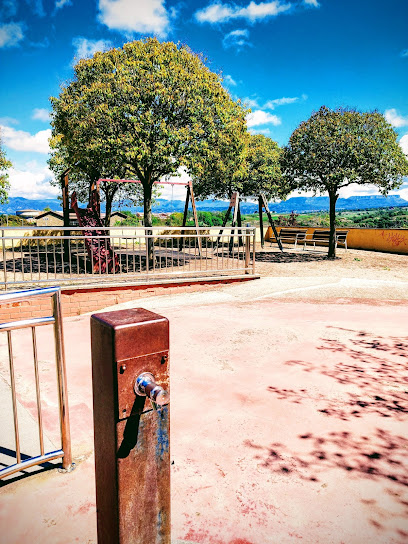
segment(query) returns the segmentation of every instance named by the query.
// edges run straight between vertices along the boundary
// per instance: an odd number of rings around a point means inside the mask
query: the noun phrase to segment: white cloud
[[[268,124],[272,124],[276,126],[281,124],[281,119],[275,115],[269,113],[261,110],[255,110],[247,115],[247,124],[248,128]]]
[[[229,4],[224,4],[220,2],[216,2],[196,12],[195,15],[196,20],[201,23],[223,23],[235,19],[246,19],[253,22],[271,17],[276,16],[289,10],[293,6],[289,3],[284,5],[278,0],[270,2],[261,2],[258,4],[252,0],[246,7],[237,5],[233,3]]]
[[[55,10],[63,8],[64,6],[68,6],[72,5],[72,4],[71,0],[56,0],[55,5]]]
[[[320,7],[320,5],[318,1],[316,0],[304,0],[304,4],[308,6],[316,7],[316,8]]]
[[[9,195],[12,197],[20,197],[32,199],[36,199],[53,198],[60,193],[59,189],[50,185],[49,181],[54,178],[53,174],[46,165],[41,165],[35,161],[31,161],[21,168],[12,168],[8,170],[9,176],[10,188]]]
[[[170,185],[166,184],[166,185],[159,186],[160,198],[171,200],[180,200],[185,201],[187,191],[186,186],[180,185]],[[191,180],[191,176],[186,172],[185,167],[180,167],[178,172],[181,176],[166,176],[163,181],[178,183],[186,183]]]
[[[233,31],[232,31],[225,35],[222,43],[224,48],[226,49],[234,47],[239,50],[246,46],[250,47],[253,45],[248,41],[249,35],[249,31],[246,29],[238,29]]]
[[[73,64],[75,64],[78,60],[83,59],[90,58],[97,52],[102,52],[107,50],[113,47],[112,43],[108,40],[92,40],[82,37],[78,36],[73,38],[72,43],[75,49]]]
[[[340,198],[348,198],[352,196],[380,195],[381,194],[378,188],[374,185],[366,184],[367,185],[351,184],[350,185],[340,189],[339,194]]]
[[[308,98],[306,94],[302,94],[301,97],[284,97],[270,100],[266,101],[263,105],[259,102],[261,101],[257,98],[245,98],[244,102],[246,106],[255,109],[269,110],[273,110],[279,106],[291,104],[296,102],[300,100],[305,100]]]
[[[400,139],[399,143],[403,151],[407,156],[408,154],[408,134],[406,134]]]
[[[23,23],[10,23],[6,24],[0,25],[0,48],[14,47],[19,45],[19,43],[23,40],[24,36],[23,31]]]
[[[169,15],[164,5],[164,0],[99,0],[99,20],[109,28],[113,30],[122,31],[128,33],[152,33],[162,37],[166,36],[169,31],[170,20]]]
[[[9,124],[15,125],[19,124],[19,121],[17,119],[10,117],[6,116],[4,117],[0,117],[0,125],[11,125]]]
[[[227,75],[224,76],[223,79],[225,83],[226,84],[230,86],[236,86],[237,84],[237,83],[232,77],[232,76],[227,74]]]
[[[251,129],[249,129],[249,132],[252,134],[262,134],[266,136],[270,136],[271,134],[271,130],[267,128],[263,129],[255,128]]]
[[[283,98],[275,99],[267,101],[263,107],[265,109],[273,109],[277,106],[291,104],[299,100],[299,97],[281,97]]]
[[[260,108],[259,101],[255,98],[249,98],[247,97],[243,99],[243,103],[244,103],[246,107],[253,109],[258,109]]]
[[[391,109],[386,110],[384,114],[386,119],[391,125],[395,127],[399,127],[408,126],[408,117],[403,117],[398,114],[396,109],[393,108]]]
[[[29,152],[34,152],[48,154],[50,150],[48,141],[51,136],[51,130],[49,129],[40,131],[33,135],[27,132],[21,130],[17,130],[8,126],[1,126],[1,131],[4,144],[6,146],[13,150]]]
[[[33,110],[32,119],[35,120],[39,120],[45,122],[49,122],[50,119],[50,115],[48,110],[44,108],[36,108]]]

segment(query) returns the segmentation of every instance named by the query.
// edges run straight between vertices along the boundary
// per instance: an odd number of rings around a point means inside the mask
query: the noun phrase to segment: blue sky
[[[282,145],[286,144],[290,135],[299,123],[324,104],[330,107],[348,106],[363,110],[376,109],[383,112],[398,132],[400,144],[408,155],[408,0],[290,0],[180,1],[166,0],[0,0],[0,58],[2,81],[0,88],[0,122],[4,147],[14,167],[10,170],[11,196],[34,198],[53,197],[57,191],[48,184],[53,174],[47,169],[50,97],[58,94],[60,86],[70,80],[75,59],[91,56],[95,51],[119,46],[128,41],[149,36],[188,44],[194,51],[204,53],[210,68],[223,74],[225,85],[234,97],[243,99],[252,109],[247,121],[251,131],[268,135]],[[350,187],[341,194],[346,197],[352,194],[378,194],[374,187]],[[397,192],[408,201],[408,182]],[[182,197],[181,190],[174,188],[174,198]]]

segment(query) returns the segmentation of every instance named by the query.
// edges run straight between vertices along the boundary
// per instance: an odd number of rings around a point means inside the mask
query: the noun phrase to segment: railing
[[[11,396],[12,400],[15,444],[16,463],[0,470],[0,479],[33,466],[42,464],[62,457],[62,469],[70,470],[72,463],[66,377],[63,335],[60,296],[60,288],[56,287],[49,288],[1,294],[0,299],[0,304],[4,304],[28,301],[36,297],[52,296],[52,303],[53,315],[49,316],[0,324],[0,331],[7,332]],[[35,381],[36,399],[40,455],[26,459],[22,461],[22,457],[28,457],[21,453],[16,386],[12,338],[12,331],[31,327]],[[61,449],[45,453],[40,387],[39,364],[37,350],[36,327],[53,324],[54,330],[58,393],[61,442]]]
[[[54,227],[46,229],[39,227],[1,229],[2,259],[0,267],[3,277],[0,285],[4,288],[23,285],[37,286],[49,284],[92,284],[128,282],[144,284],[152,281],[185,278],[192,279],[219,276],[234,276],[242,274],[255,274],[255,227],[224,228],[220,236],[220,227],[188,227],[182,228],[160,227],[105,227],[101,236],[99,227],[73,228]],[[109,258],[104,248],[110,247],[113,253]],[[113,266],[109,259],[116,261],[117,265]],[[90,235],[98,230],[100,235]]]

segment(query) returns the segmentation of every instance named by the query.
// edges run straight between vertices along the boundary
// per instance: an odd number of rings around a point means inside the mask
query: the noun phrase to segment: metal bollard
[[[166,318],[143,309],[130,309],[91,315],[91,323],[96,489],[98,544],[170,544],[170,467],[169,432],[169,324]]]

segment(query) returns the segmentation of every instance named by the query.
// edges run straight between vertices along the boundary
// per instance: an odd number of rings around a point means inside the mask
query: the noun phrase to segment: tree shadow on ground
[[[316,262],[328,260],[327,253],[323,253],[297,252],[291,252],[287,251],[281,252],[275,251],[271,252],[265,251],[255,252],[255,258],[256,262],[275,263],[287,263]],[[339,259],[338,257],[335,259]]]
[[[284,474],[296,473],[301,479],[319,482],[319,474],[323,469],[332,468],[339,468],[357,477],[375,480],[391,481],[408,488],[408,475],[405,463],[408,446],[408,438],[397,436],[386,430],[376,429],[375,434],[358,436],[346,431],[330,432],[323,436],[318,436],[310,432],[301,435],[297,438],[308,443],[307,451],[296,453],[280,443],[275,443],[267,448],[256,444],[249,440],[244,441],[244,445],[258,451],[254,458],[260,460],[262,466],[269,469],[273,472]]]
[[[408,409],[408,378],[407,373],[408,337],[399,337],[375,335],[368,332],[327,326],[327,336],[318,348],[322,356],[313,361],[295,360],[286,361],[286,365],[296,367],[308,373],[316,373],[334,380],[338,387],[328,388],[330,393],[316,393],[314,388],[306,389],[268,387],[269,391],[280,399],[296,404],[307,405],[331,418],[347,421],[369,415],[389,419],[398,422],[407,420]],[[288,447],[280,443],[275,443],[268,447],[260,446],[248,440],[244,444],[255,451],[255,458],[261,462],[262,466],[278,474],[293,474],[301,479],[313,482],[324,482],[324,473],[329,469],[340,469],[352,479],[368,479],[386,484],[380,492],[386,493],[397,503],[384,518],[391,520],[390,529],[404,539],[408,538],[406,522],[408,514],[408,468],[407,464],[408,438],[378,427],[370,431],[371,424],[359,435],[345,430],[319,434],[308,432],[298,436],[299,448]],[[376,498],[360,500],[370,506],[370,513],[376,508]],[[378,530],[385,530],[385,526],[376,519],[368,519]],[[378,506],[379,511],[385,512],[384,506]],[[343,335],[347,332],[347,338],[339,340]]]
[[[78,253],[73,253],[68,259],[62,252],[43,252],[38,255],[34,253],[31,255],[24,253],[16,255],[14,259],[11,258],[6,260],[6,271],[11,274],[18,273],[29,276],[37,274],[79,274],[92,273],[91,259],[86,252]],[[154,266],[161,269],[173,268],[188,265],[190,261],[200,259],[200,257],[187,253],[161,249],[155,251],[155,261]],[[141,251],[139,252],[125,253],[115,252],[119,259],[121,269],[121,273],[131,273],[146,272],[146,253]],[[4,270],[4,262],[0,262],[0,270]]]
[[[336,360],[322,358],[318,363],[299,360],[291,360],[284,363],[289,366],[297,366],[307,373],[315,372],[333,379],[341,386],[355,388],[355,392],[345,391],[341,393],[341,397],[329,398],[323,394],[314,394],[305,389],[286,389],[269,386],[268,390],[281,400],[285,399],[296,404],[311,401],[316,402],[318,411],[330,416],[345,420],[362,417],[367,414],[375,414],[385,418],[391,418],[402,421],[408,413],[408,376],[406,370],[408,351],[408,338],[384,337],[365,332],[329,327],[329,329],[346,331],[351,334],[346,341],[327,338],[322,340],[322,344],[318,349],[323,352],[331,352],[340,355]]]
[[[267,447],[261,446],[249,440],[244,441],[244,445],[254,452],[254,459],[258,461],[258,465],[275,474],[285,477],[294,477],[327,488],[328,471],[337,469],[343,471],[344,476],[352,480],[369,480],[383,485],[380,489],[367,488],[361,487],[360,503],[369,506],[368,510],[362,509],[360,515],[367,513],[369,523],[379,530],[386,530],[397,534],[401,538],[406,539],[408,533],[406,520],[408,516],[408,473],[406,463],[406,454],[408,447],[408,439],[382,429],[377,429],[372,433],[368,433],[361,436],[345,431],[330,432],[321,436],[310,432],[299,435],[299,452],[280,443],[274,443]],[[381,499],[385,493],[391,498],[393,506],[388,505],[387,500]],[[381,518],[376,517],[378,511]]]

